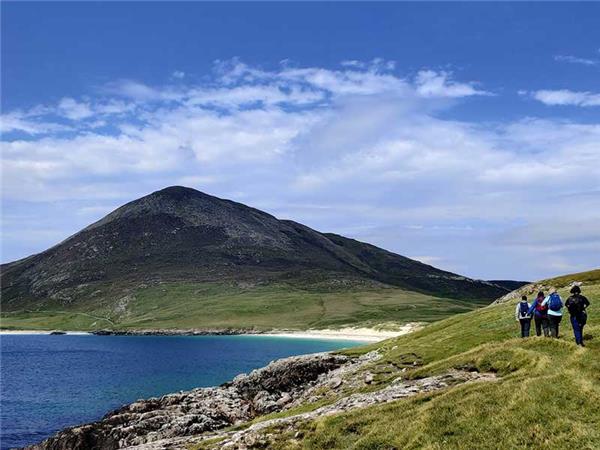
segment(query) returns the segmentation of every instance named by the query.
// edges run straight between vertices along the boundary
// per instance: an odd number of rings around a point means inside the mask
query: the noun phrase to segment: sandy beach
[[[294,331],[284,330],[258,334],[260,336],[267,336],[293,338],[304,338],[342,340],[349,340],[371,342],[376,342],[406,334],[416,330],[423,326],[417,323],[408,323],[395,330],[381,330],[370,328],[359,328],[349,327],[338,329],[318,329],[302,331]]]
[[[359,327],[348,327],[337,329],[284,330],[275,330],[263,333],[255,333],[240,332],[240,334],[248,335],[306,339],[319,339],[342,340],[360,341],[369,342],[376,342],[390,338],[406,334],[421,328],[422,324],[416,323],[407,323],[393,330],[382,330],[373,328]],[[42,330],[0,330],[0,335],[49,335],[54,331]],[[87,335],[92,333],[77,331],[67,331],[59,330],[63,333],[70,335]]]

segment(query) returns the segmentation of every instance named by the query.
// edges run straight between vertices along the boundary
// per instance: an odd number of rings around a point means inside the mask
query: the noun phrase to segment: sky
[[[219,197],[232,199],[321,230],[355,238],[447,270],[477,278],[529,280],[600,267],[600,3],[233,3],[1,2],[2,263],[45,250],[124,203],[170,185],[185,185]]]

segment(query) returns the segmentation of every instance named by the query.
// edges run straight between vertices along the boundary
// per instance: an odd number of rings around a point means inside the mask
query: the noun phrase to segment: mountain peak
[[[192,197],[196,197],[201,196],[206,197],[210,197],[209,195],[195,189],[183,186],[173,185],[154,192],[148,196],[162,196],[171,198],[175,200],[179,200],[186,199]]]

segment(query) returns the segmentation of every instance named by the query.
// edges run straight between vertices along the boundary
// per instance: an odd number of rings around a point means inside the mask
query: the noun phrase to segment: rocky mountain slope
[[[187,282],[200,283],[233,280],[237,283],[257,284],[284,283],[297,286],[323,283],[333,286],[353,285],[390,286],[445,298],[491,300],[508,292],[506,288],[489,282],[474,280],[441,270],[367,244],[332,234],[320,233],[296,222],[278,219],[266,213],[239,203],[214,197],[189,188],[175,186],[158,191],[120,207],[102,219],[46,251],[2,266],[2,307],[4,311],[44,308],[48,305],[69,309],[88,301],[115,305],[135,289],[171,282]]]

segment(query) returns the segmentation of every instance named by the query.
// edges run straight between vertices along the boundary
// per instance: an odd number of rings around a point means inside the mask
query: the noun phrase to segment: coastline
[[[396,330],[382,330],[371,328],[362,327],[358,328],[351,327],[347,327],[339,329],[311,329],[302,331],[284,330],[276,330],[258,334],[255,335],[264,336],[305,339],[344,340],[348,340],[370,342],[377,342],[409,333],[420,329],[423,325],[416,323],[406,323]]]
[[[422,324],[416,323],[407,323],[394,330],[385,330],[363,327],[346,327],[338,329],[281,330],[273,330],[263,331],[251,329],[220,329],[198,330],[116,330],[78,331],[56,330],[0,330],[0,335],[89,335],[106,336],[110,335],[125,336],[199,336],[222,335],[241,335],[298,339],[343,340],[370,342],[376,342],[406,334],[421,328]]]
[[[53,334],[62,335],[90,335],[94,333],[82,331],[74,331],[52,330],[0,330],[0,335],[49,335]]]
[[[239,374],[223,385],[189,390],[133,402],[109,413],[98,421],[66,427],[42,441],[28,446],[27,450],[45,450],[88,447],[69,447],[74,442],[93,438],[105,443],[109,449],[115,435],[132,447],[141,443],[146,444],[156,439],[147,437],[157,432],[152,423],[159,417],[165,424],[158,436],[168,445],[186,442],[194,435],[210,432],[219,434],[222,428],[242,422],[246,423],[262,415],[287,409],[303,403],[314,396],[314,392],[327,392],[344,384],[352,387],[357,383],[371,383],[368,378],[354,376],[360,368],[380,357],[376,350],[355,358],[329,351],[288,357],[274,360],[266,366],[253,370],[247,374]],[[291,339],[344,340],[369,343],[408,333],[420,328],[422,324],[408,323],[394,329],[382,330],[363,327],[348,327],[337,329],[283,330],[271,330],[264,332],[257,330],[105,330],[101,333],[93,332],[54,330],[54,333],[82,335],[158,336],[209,335],[241,335]],[[191,405],[203,420],[182,428],[182,417]],[[50,335],[53,331],[31,330],[0,330],[4,334]],[[398,398],[386,391],[372,401],[383,402]],[[252,403],[252,408],[240,408],[239,404]],[[344,403],[344,408],[354,408],[359,405]],[[225,408],[224,418],[222,410],[224,404]]]

